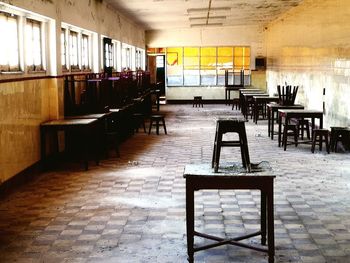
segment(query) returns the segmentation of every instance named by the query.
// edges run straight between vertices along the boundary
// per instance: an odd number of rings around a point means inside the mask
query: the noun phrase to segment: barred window
[[[0,40],[0,72],[20,71],[19,60],[19,49],[18,26],[18,21],[17,16],[11,14],[0,12],[0,31],[4,37]]]
[[[89,36],[84,34],[82,34],[81,44],[81,48],[82,52],[81,53],[82,65],[82,69],[88,69],[90,68],[89,63]]]
[[[78,56],[79,58],[78,49],[78,33],[73,31],[70,31],[69,35],[70,49],[69,47],[70,57],[70,65],[71,69],[79,69],[79,63]]]
[[[29,19],[27,19],[26,26],[26,64],[29,71],[39,71],[44,70],[42,60],[43,62],[42,54],[43,54],[42,50],[41,27],[41,22],[35,20]]]

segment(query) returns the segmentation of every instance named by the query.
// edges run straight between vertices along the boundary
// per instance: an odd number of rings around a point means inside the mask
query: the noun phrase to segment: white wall
[[[267,36],[267,77],[268,89],[271,94],[276,92],[276,85],[286,83],[300,86],[297,97],[298,102],[305,104],[306,108],[322,110],[325,101],[325,126],[350,126],[350,18],[350,0],[305,0],[302,4],[286,13],[268,25]],[[325,89],[326,95],[322,96]]]

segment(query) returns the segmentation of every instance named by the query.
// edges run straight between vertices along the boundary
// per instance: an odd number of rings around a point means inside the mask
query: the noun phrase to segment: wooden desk
[[[266,108],[266,104],[269,102],[277,102],[279,101],[279,97],[263,96],[258,96],[254,95],[253,97],[254,107],[254,120],[256,125],[259,117],[259,112],[258,108],[259,104],[263,105],[264,109]]]
[[[242,99],[241,103],[242,107],[242,112],[246,120],[248,119],[248,113],[249,103],[252,102],[253,96],[268,96],[268,94],[267,93],[259,92],[255,92],[253,93],[243,93],[242,95]]]
[[[84,157],[85,169],[86,171],[88,168],[88,158],[89,146],[93,145],[93,147],[96,143],[97,123],[97,119],[62,119],[60,120],[54,120],[43,123],[40,125],[41,143],[41,160],[44,166],[47,158],[46,153],[46,134],[49,132],[56,132],[55,144],[56,144],[58,150],[58,144],[57,131],[73,131],[77,132],[81,134],[80,138],[82,142],[83,150],[82,148],[82,153]],[[99,161],[98,156],[96,151],[90,151],[95,153],[96,161],[97,165]]]
[[[225,86],[225,104],[228,105],[226,104],[230,105],[231,101],[230,96],[231,91],[237,91],[243,88],[243,85],[227,85],[229,86]]]
[[[268,127],[268,136],[271,136],[271,140],[273,140],[274,134],[274,121],[275,112],[276,114],[279,109],[304,109],[304,106],[299,104],[291,105],[282,105],[275,103],[268,103],[267,105],[267,109]],[[278,120],[278,117],[277,118]]]
[[[323,127],[323,111],[315,110],[290,109],[279,109],[278,112],[278,119],[279,119],[278,123],[279,127],[278,134],[278,145],[280,148],[281,144],[282,119],[284,116],[284,124],[286,125],[288,124],[290,119],[293,118],[299,119],[306,118],[310,118],[311,120],[312,130],[312,134],[315,127],[315,119],[319,119],[319,128],[322,129]],[[312,141],[306,141],[302,143],[309,143]],[[284,146],[286,149],[286,142]],[[297,142],[300,143],[302,142]]]
[[[234,245],[251,249],[262,252],[268,253],[270,263],[274,262],[275,247],[274,240],[274,213],[273,190],[273,181],[276,176],[251,173],[245,173],[235,169],[226,167],[219,169],[218,173],[214,173],[214,169],[209,164],[186,165],[183,176],[186,180],[186,216],[187,240],[188,262],[194,262],[194,253],[203,250],[227,244]],[[244,236],[227,239],[197,232],[194,227],[195,217],[194,192],[203,189],[226,189],[224,190],[238,189],[261,190],[261,221],[260,219],[261,230]],[[239,241],[252,237],[261,235],[261,245],[266,246],[266,233],[267,235],[268,247],[256,246],[240,242]],[[194,247],[194,236],[200,237],[216,241],[217,242],[199,247]]]

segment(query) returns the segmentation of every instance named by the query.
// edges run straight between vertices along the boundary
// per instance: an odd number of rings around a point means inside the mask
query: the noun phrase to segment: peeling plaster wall
[[[0,83],[0,184],[27,168],[34,164],[40,160],[40,133],[39,129],[40,123],[52,119],[56,119],[63,116],[63,81],[61,78],[30,80],[4,83]],[[89,0],[12,0],[10,1],[1,1],[17,7],[25,9],[56,20],[56,38],[57,63],[60,61],[60,27],[62,21],[97,33],[100,35],[104,35],[141,48],[145,48],[145,36],[144,29],[138,26],[115,10],[108,6],[103,1]],[[0,75],[1,79],[10,77]],[[13,75],[12,78],[19,77],[24,77],[21,75],[17,76]],[[59,70],[60,64],[56,64]]]
[[[149,47],[171,47],[194,46],[249,46],[251,47],[251,66],[253,70],[255,67],[255,56],[266,56],[265,37],[264,28],[261,26],[253,25],[251,26],[219,27],[182,29],[146,31],[146,42]],[[225,96],[224,87],[212,87],[208,88],[198,87],[187,87],[177,88],[173,87],[171,88],[167,88],[166,93],[167,99],[193,99],[194,95],[202,93],[205,99],[224,99]],[[260,88],[265,89],[266,85],[264,75],[261,79],[261,72],[252,72],[252,83],[259,86]],[[258,75],[258,79],[254,78]]]
[[[270,24],[267,31],[267,81],[270,94],[275,93],[277,85],[286,83],[300,86],[297,97],[297,101],[303,104],[308,108],[322,110],[325,101],[325,126],[350,126],[350,10],[350,0],[305,0],[302,4],[286,13]],[[325,88],[325,96],[322,95]]]

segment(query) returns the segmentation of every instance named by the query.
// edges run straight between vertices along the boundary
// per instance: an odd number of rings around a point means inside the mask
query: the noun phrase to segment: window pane
[[[167,79],[168,85],[173,86],[182,86],[183,84],[183,48],[181,47],[179,47],[174,48],[167,48],[167,59],[166,57],[167,65]]]
[[[233,47],[218,47],[218,56],[224,56],[233,57]]]
[[[195,47],[184,47],[184,55],[185,57],[190,56],[194,56],[198,57],[199,55],[199,48]]]
[[[66,66],[66,31],[65,29],[61,29],[61,63],[62,67],[66,68],[67,64]]]
[[[3,36],[7,36],[1,39],[0,44],[0,71],[4,71],[19,70],[19,59],[18,36],[18,31],[17,16],[12,15],[0,12],[0,32],[2,32]]]

